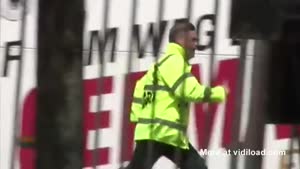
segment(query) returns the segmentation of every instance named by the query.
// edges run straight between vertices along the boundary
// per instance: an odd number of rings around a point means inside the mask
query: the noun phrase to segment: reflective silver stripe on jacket
[[[192,77],[194,76],[190,73],[185,73],[179,77],[173,85],[171,89],[174,93],[175,92],[178,86],[183,82],[184,82],[185,79],[191,77]]]
[[[143,99],[141,98],[134,97],[132,102],[135,103],[139,104],[143,104]]]
[[[178,78],[178,79],[174,84],[172,87],[172,88],[167,87],[169,86],[155,85],[157,86],[153,85],[145,85],[145,88],[143,89],[148,90],[155,91],[159,90],[168,92],[175,93],[175,92],[177,88],[186,78],[192,77],[194,76],[190,73],[186,73],[184,74]]]
[[[158,67],[162,65],[169,57],[173,55],[174,54],[171,54],[165,57],[165,58],[155,65],[156,66]]]
[[[167,87],[169,86],[155,85],[145,85],[144,90],[148,90],[155,91],[159,90],[163,91],[172,92],[171,88]]]
[[[139,118],[138,121],[138,123],[145,124],[158,124],[170,127],[171,128],[172,128],[185,132],[187,127],[184,125],[180,124],[170,121],[158,118],[151,119],[143,118]]]

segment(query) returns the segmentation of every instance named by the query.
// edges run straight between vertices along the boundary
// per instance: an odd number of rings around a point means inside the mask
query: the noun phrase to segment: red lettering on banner
[[[231,59],[233,60],[229,60],[221,61],[220,63],[218,76],[214,84],[214,85],[227,84],[230,91],[229,96],[228,94],[227,99],[225,107],[225,115],[223,132],[222,146],[228,148],[229,148],[229,146],[232,141],[232,131],[233,127],[240,127],[238,126],[233,126],[234,113],[235,103],[236,90],[237,86],[238,74],[239,59]]]
[[[103,148],[97,148],[94,150],[89,150],[85,147],[87,147],[87,140],[88,132],[91,130],[96,130],[102,128],[108,128],[110,124],[110,112],[108,111],[96,112],[101,114],[99,114],[100,121],[99,124],[95,124],[96,117],[96,113],[94,112],[90,112],[90,104],[91,106],[90,100],[91,96],[99,96],[99,94],[105,94],[112,93],[112,84],[113,82],[112,77],[105,77],[101,79],[103,85],[101,87],[100,91],[98,91],[98,83],[99,79],[97,79],[85,80],[84,85],[84,139],[84,146],[85,144],[84,153],[84,167],[88,167],[93,165],[93,155],[97,150],[99,155],[98,164],[95,165],[109,164],[109,157],[110,151],[109,147]]]
[[[229,60],[221,61],[219,66],[219,70],[216,78],[213,83],[213,86],[227,84],[230,90],[230,94],[228,95],[227,100],[225,107],[225,114],[223,130],[222,135],[223,133],[222,140],[222,147],[228,147],[231,142],[233,118],[234,112],[234,107],[235,99],[234,101],[237,78],[238,59]],[[212,128],[215,123],[215,119],[216,115],[217,105],[215,104],[210,105],[207,112],[211,115],[207,116],[205,111],[203,109],[203,104],[196,104],[195,106],[196,116],[196,120],[197,138],[199,146],[198,149],[204,149],[208,148],[209,141],[212,135]],[[195,69],[195,73],[200,72]],[[207,117],[210,117],[209,120]]]
[[[202,105],[201,103],[196,103],[195,106],[195,125],[197,133],[196,133],[198,144],[198,148],[201,148],[204,142],[205,135],[204,133],[205,125],[204,127],[205,116]],[[198,80],[201,84],[201,74],[200,70],[201,70],[199,65],[193,65],[192,68],[192,73]]]
[[[134,131],[135,125],[132,123],[130,123],[129,116],[133,95],[134,88],[137,80],[141,78],[145,73],[146,72],[138,72],[136,73],[132,73],[127,77],[128,79],[124,87],[125,91],[124,92],[125,94],[124,99],[127,99],[123,108],[123,115],[121,139],[122,139],[121,156],[121,162],[128,161],[130,161],[132,157],[134,146]]]
[[[36,98],[37,94],[36,89],[32,89],[29,93],[25,99],[23,107],[22,118],[21,138],[31,138],[31,140],[34,140],[36,132],[35,128],[36,120]],[[23,169],[34,169],[35,167],[36,152],[34,148],[35,147],[21,147],[20,152],[20,168]]]
[[[276,125],[276,139],[282,139],[291,138],[292,136],[292,127],[294,126],[290,125]],[[300,128],[298,124],[297,131],[300,135]]]
[[[95,118],[96,114],[92,112],[89,112],[90,100],[90,96],[98,96],[97,89],[97,84],[98,80],[97,79],[85,80],[84,83],[84,142],[85,148],[87,143],[87,135],[89,130],[94,130],[102,128],[106,128],[110,127],[110,111],[103,111],[99,114],[100,118],[99,126],[95,126]],[[36,90],[34,89],[29,92],[29,94],[25,98],[23,108],[22,117],[23,117],[22,121],[22,125],[21,138],[35,138],[36,111]],[[104,164],[109,164],[109,156],[110,150],[107,146],[107,148],[100,148],[93,150],[89,150],[85,149],[84,152],[84,166],[87,167],[92,165],[93,155],[93,151],[99,151],[99,164],[97,165]],[[21,147],[20,153],[20,157],[21,169],[35,169],[35,161],[36,153],[34,148]],[[113,83],[112,77],[103,77],[103,87],[101,91],[100,89],[100,94],[112,93],[112,81]]]

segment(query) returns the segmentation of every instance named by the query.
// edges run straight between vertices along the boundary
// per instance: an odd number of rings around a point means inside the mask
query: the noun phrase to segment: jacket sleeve
[[[189,102],[221,102],[225,100],[226,95],[224,87],[219,86],[212,88],[210,88],[200,84],[194,75],[192,75],[190,71],[186,71],[188,66],[189,66],[184,60],[181,56],[172,56],[162,65],[158,68],[161,77],[177,98],[182,99]]]
[[[133,95],[132,103],[131,103],[130,120],[132,122],[137,122],[138,120],[138,114],[142,111],[143,105],[143,98],[144,90],[144,86],[142,82],[142,80],[138,80],[135,86],[134,92]]]

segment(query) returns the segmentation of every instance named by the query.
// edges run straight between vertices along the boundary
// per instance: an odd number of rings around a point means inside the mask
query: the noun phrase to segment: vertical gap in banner
[[[255,150],[262,150],[263,146],[263,139],[265,135],[265,131],[264,129],[266,122],[266,116],[264,113],[268,111],[268,109],[266,105],[268,101],[267,95],[269,95],[268,90],[269,82],[268,80],[270,72],[272,52],[273,48],[271,41],[265,40],[256,40],[254,46],[253,66],[252,70],[253,70],[251,77],[251,93],[250,100],[249,104],[250,104],[249,110],[251,113],[249,114],[247,127],[245,137],[245,139],[243,143],[243,147],[248,149]],[[262,156],[245,156],[245,166],[244,164],[245,169],[254,169],[252,168],[261,169],[262,167]]]
[[[158,67],[157,63],[159,58],[160,50],[160,40],[162,35],[161,34],[161,22],[163,18],[164,10],[165,0],[159,0],[158,3],[158,13],[156,17],[156,21],[157,25],[153,27],[154,33],[154,38],[153,36],[154,42],[153,48],[154,64],[153,79],[153,83],[154,87],[152,104],[151,111],[151,119],[154,119],[155,115],[156,106],[156,95],[158,83],[158,79],[157,75]],[[153,143],[155,142],[151,142],[146,146],[148,146],[147,150],[149,151],[147,153],[149,154],[146,162],[147,164],[146,166],[150,165],[153,160],[155,160],[153,155],[154,151],[153,153],[154,146]],[[155,133],[153,133],[153,128],[151,128],[150,131],[150,138],[153,138]],[[151,125],[151,127],[154,127],[154,125]]]
[[[243,97],[244,79],[246,60],[247,50],[247,46],[248,40],[240,40],[240,47],[239,66],[239,73],[237,83],[237,91],[235,97],[235,108],[232,131],[232,142],[233,140],[231,147],[233,151],[242,148],[242,143],[239,142],[239,138],[240,128],[235,126],[240,126],[242,106],[243,101]],[[230,169],[237,169],[238,158],[236,155],[232,154],[231,153]]]
[[[2,32],[1,25],[2,18],[0,15],[0,51],[3,49],[4,51],[4,47],[2,47],[1,38],[1,30]],[[2,110],[1,107],[2,100],[1,95],[1,94],[0,95],[0,112]],[[1,0],[0,1],[0,13],[1,15],[1,6],[2,8],[1,2],[2,4]],[[1,112],[0,115],[0,124],[2,122],[1,117]],[[0,137],[2,135],[1,132],[1,128],[0,131]],[[1,77],[1,73],[2,73],[0,70],[0,79]],[[1,93],[1,87],[1,86],[0,87],[0,93]],[[0,86],[1,85],[1,81],[0,80]],[[0,57],[1,57],[1,53],[0,52]],[[5,64],[4,60],[3,63],[4,64]],[[1,64],[0,67],[2,66]],[[1,148],[1,144],[0,146]],[[3,73],[4,75],[4,72]]]
[[[0,48],[4,48],[4,46],[2,46],[1,39],[1,32],[0,35]],[[2,1],[0,0],[0,14],[3,14],[1,13],[2,11],[1,12],[2,7],[2,3],[1,5]],[[2,29],[1,28],[1,23],[2,17],[0,17],[0,33]]]
[[[300,136],[299,129],[300,125],[296,125],[296,132],[295,130],[296,134],[297,144],[298,147],[296,152],[299,152],[297,154],[298,158],[298,162],[300,166]]]
[[[132,46],[135,42],[134,41],[134,37],[133,33],[134,33],[133,29],[136,21],[137,0],[132,0],[132,12],[129,19],[129,33],[130,37],[129,35],[128,51],[129,49],[128,54],[126,62],[125,82],[125,86],[128,84],[131,84],[130,73],[132,68],[133,52]],[[121,152],[121,156],[119,160],[120,162],[121,168],[125,168],[123,161],[125,161],[125,157],[127,153],[127,147],[129,146],[127,140],[128,133],[129,127],[129,121],[127,120],[123,120],[122,133],[121,131],[122,136],[120,142]],[[129,91],[128,87],[124,87],[123,102],[123,112],[124,112],[123,116],[124,118],[128,118],[129,117],[130,109],[130,100],[127,98],[130,98],[131,93],[129,93]]]
[[[22,75],[21,75],[23,67],[23,58],[25,39],[25,34],[26,24],[27,4],[27,0],[24,0],[19,3],[23,3],[22,17],[21,19],[20,38],[21,42],[20,49],[20,60],[18,66],[16,86],[16,93],[14,107],[15,108],[14,115],[14,125],[12,137],[13,137],[13,145],[10,158],[10,169],[15,169],[15,157],[18,145],[18,141],[20,134],[20,122],[21,115],[19,109],[20,111],[19,102],[21,89]]]
[[[101,93],[104,87],[103,78],[105,74],[106,65],[105,52],[105,42],[107,30],[108,17],[109,13],[109,6],[110,8],[109,0],[105,0],[104,2],[103,17],[103,21],[102,30],[99,35],[100,36],[98,46],[99,56],[98,70],[99,78],[97,84],[97,90],[98,96],[96,112],[95,123],[95,137],[94,141],[93,162],[93,168],[96,169],[98,164],[99,166],[100,164],[100,160],[99,149],[98,147],[100,143],[101,139],[99,131],[100,127],[101,117],[100,112],[101,114],[102,104],[102,100]],[[91,46],[93,45],[92,43]]]
[[[219,14],[219,0],[215,0],[214,12],[213,23],[214,27],[214,31],[212,37],[211,48],[211,52],[209,60],[209,80],[208,87],[212,87],[215,76],[214,68],[216,55],[216,45],[218,26],[218,22],[217,18]],[[206,105],[205,111],[205,115],[206,117],[204,123],[205,121],[204,128],[204,132],[209,132],[209,128],[210,122],[211,122],[213,117],[211,111],[211,106],[213,106],[209,103],[204,104],[205,107]],[[207,138],[204,138],[205,141],[203,146],[209,148],[209,133],[205,133],[204,136]],[[205,160],[207,160],[207,154],[205,154],[204,157]]]
[[[295,152],[296,155],[297,153],[299,165],[300,165],[300,155],[296,152],[299,152],[300,146],[300,142],[299,131],[296,130],[300,127],[298,126],[300,125],[294,124],[292,126],[291,124],[292,129],[292,133],[291,138],[289,144],[289,152],[288,150],[289,158],[288,167],[289,169],[293,169],[294,165],[295,164],[293,159],[295,158],[293,156]],[[298,148],[296,149],[294,145],[294,142],[298,143]]]
[[[294,141],[296,134],[297,130],[296,132],[296,127],[295,125],[291,125],[292,127],[292,133],[291,138],[289,144],[289,151],[290,155],[289,156],[288,169],[292,169],[293,167],[293,155],[294,145]]]
[[[193,6],[193,0],[188,0],[186,8],[186,21],[189,22],[190,22],[193,10],[192,4]],[[177,165],[180,165],[180,162],[182,162],[183,154],[181,153],[181,149],[177,148],[175,152],[174,159],[176,165],[175,166],[175,169],[176,169],[181,166],[176,166]],[[187,109],[186,105],[189,104],[185,100],[181,100],[179,102],[179,113],[186,111],[185,109]],[[184,82],[182,82],[182,87],[180,93],[180,94],[183,98],[184,99],[185,95],[185,91],[186,83]],[[186,68],[187,64],[185,63],[183,63],[182,71],[182,75],[186,72]],[[186,127],[183,134],[184,135],[188,138],[186,139],[189,140],[188,137],[188,126],[186,126]],[[189,43],[188,40],[189,40],[187,31],[186,33],[185,31],[185,43]],[[184,59],[187,59],[192,56],[186,56],[184,57],[188,57]],[[180,136],[179,137],[178,135],[177,140],[180,141]],[[187,111],[189,111],[188,109]],[[183,115],[185,115],[184,113]],[[187,61],[188,63],[188,60]]]

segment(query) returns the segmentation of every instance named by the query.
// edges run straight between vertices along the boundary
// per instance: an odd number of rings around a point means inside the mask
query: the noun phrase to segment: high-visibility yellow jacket
[[[191,73],[191,66],[187,61],[186,51],[179,45],[175,43],[169,43],[167,47],[165,55],[158,60],[136,84],[131,107],[130,120],[133,122],[137,123],[134,136],[135,140],[154,140],[185,149],[188,149],[188,140],[186,131],[188,123],[189,113],[189,102],[221,102],[225,100],[226,95],[225,88],[218,86],[212,88],[206,87],[200,84],[196,78]]]

